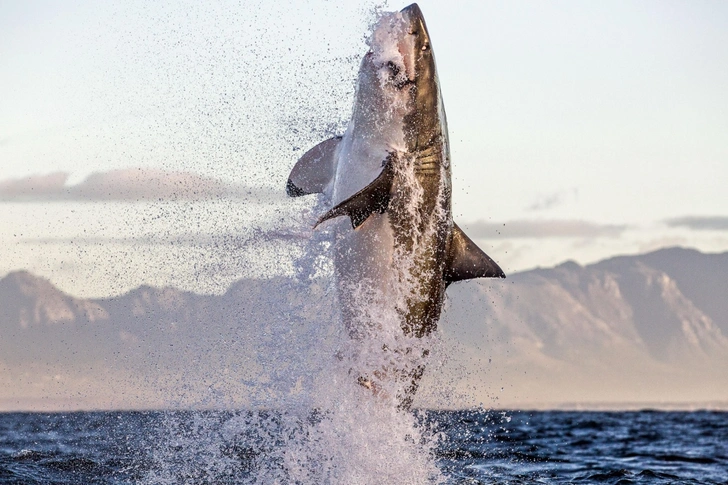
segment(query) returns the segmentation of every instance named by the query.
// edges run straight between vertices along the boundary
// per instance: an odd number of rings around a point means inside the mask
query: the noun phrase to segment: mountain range
[[[453,284],[449,289],[441,325],[440,365],[433,365],[426,376],[419,404],[423,406],[567,407],[692,406],[725,407],[728,402],[728,253],[704,254],[692,249],[668,248],[642,255],[614,257],[585,267],[570,261],[555,267],[516,273],[503,280],[477,280]],[[140,287],[125,294],[102,299],[80,299],[64,293],[47,280],[24,271],[9,273],[0,282],[0,409],[144,408],[178,406],[235,406],[250,403],[254,392],[271,392],[271,387],[294,388],[299,381],[295,372],[310,366],[309,354],[332,333],[323,323],[335,320],[328,284],[284,278],[237,280],[223,295],[201,295],[172,288]]]
[[[570,261],[553,268],[532,270],[512,275],[504,285],[497,286],[483,280],[450,289],[448,320],[456,324],[449,330],[471,355],[489,354],[495,370],[485,374],[488,378],[501,377],[511,391],[506,393],[505,403],[522,402],[549,407],[565,403],[590,406],[623,404],[666,406],[682,403],[707,403],[726,402],[728,394],[728,254],[703,254],[691,249],[669,248],[638,256],[619,256],[584,267]]]

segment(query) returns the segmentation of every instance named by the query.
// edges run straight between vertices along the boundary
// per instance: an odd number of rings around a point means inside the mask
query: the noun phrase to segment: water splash
[[[443,481],[432,454],[438,437],[410,407],[419,380],[430,357],[430,349],[438,346],[438,334],[415,330],[405,316],[430,297],[422,287],[423,273],[436,267],[426,263],[434,259],[433,235],[449,217],[423,218],[423,188],[417,180],[415,158],[402,153],[395,175],[400,190],[394,199],[400,217],[410,220],[402,234],[406,243],[391,237],[392,246],[379,256],[388,262],[372,272],[352,273],[355,278],[344,276],[339,265],[343,239],[351,232],[349,220],[341,218],[311,232],[315,220],[332,202],[322,195],[284,231],[292,241],[291,250],[297,256],[293,265],[294,278],[287,281],[278,292],[262,296],[262,303],[279,310],[256,324],[261,331],[254,344],[258,375],[247,399],[251,409],[224,414],[198,413],[169,415],[162,426],[170,438],[155,454],[159,464],[147,481],[157,483],[341,484],[436,483]],[[383,14],[371,45],[380,47],[375,56],[408,68],[396,44],[402,26],[399,14]],[[387,127],[402,135],[402,110],[408,109],[405,102],[390,101]],[[372,214],[370,223],[391,227],[388,214]],[[378,79],[384,92],[390,92],[391,78],[384,76]],[[446,187],[440,187],[439,200],[450,195]],[[435,211],[445,205],[437,202]]]
[[[284,296],[276,294],[269,295],[269,304],[283,306],[280,318],[266,321],[257,346],[256,359],[261,373],[251,389],[250,410],[225,413],[196,412],[168,414],[159,427],[164,438],[154,453],[156,465],[145,481],[151,483],[340,484],[437,483],[442,479],[432,456],[437,436],[426,428],[416,413],[399,410],[399,397],[409,382],[408,372],[420,364],[423,346],[432,344],[431,339],[417,339],[403,334],[396,300],[362,284],[357,295],[360,327],[353,339],[342,322],[330,253],[336,237],[335,226],[312,233],[308,230],[325,203],[319,200],[312,209],[301,214],[286,234],[300,236],[299,255],[295,265],[295,279],[291,280]],[[361,385],[356,378],[373,370],[379,375],[377,393]]]

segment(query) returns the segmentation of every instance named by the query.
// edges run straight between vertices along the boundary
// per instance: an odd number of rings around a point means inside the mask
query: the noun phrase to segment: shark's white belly
[[[387,213],[382,214],[374,213],[363,224],[356,229],[352,229],[350,223],[338,224],[334,253],[334,260],[335,270],[340,283],[349,284],[375,286],[385,288],[392,268],[394,245],[393,233]]]
[[[328,194],[334,206],[340,203],[366,187],[382,173],[383,163],[391,153],[405,150],[402,132],[401,121],[385,129],[380,128],[376,130],[355,118],[351,122],[347,131],[337,148],[335,178]]]
[[[349,218],[343,218],[336,221],[333,257],[338,292],[343,312],[344,322],[350,330],[358,324],[354,320],[359,317],[346,309],[360,309],[365,300],[381,302],[392,290],[392,272],[394,253],[394,238],[389,216],[386,212],[381,214],[376,212],[370,215],[360,226],[354,229]],[[382,172],[382,163],[392,149],[388,146],[350,138],[351,129],[342,141],[339,152],[335,181],[332,188],[331,199],[334,206],[369,185]]]

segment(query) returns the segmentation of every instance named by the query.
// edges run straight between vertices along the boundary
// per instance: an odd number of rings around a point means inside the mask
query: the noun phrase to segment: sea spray
[[[245,377],[248,382],[248,410],[223,412],[175,412],[166,414],[158,426],[159,441],[151,453],[155,464],[147,475],[145,483],[356,484],[411,483],[437,483],[440,476],[432,455],[435,437],[424,428],[415,414],[398,409],[398,397],[407,383],[407,370],[420,364],[422,347],[433,345],[433,337],[422,339],[405,336],[402,330],[397,298],[374,291],[366,285],[360,286],[357,300],[361,326],[353,337],[342,322],[330,255],[336,236],[335,225],[311,232],[313,221],[324,208],[324,201],[317,201],[314,206],[302,212],[286,232],[292,251],[296,251],[295,277],[283,285],[284,292],[267,294],[262,300],[278,310],[263,320],[254,314],[238,315],[242,319],[253,319],[259,333],[246,336],[256,344],[246,346],[254,352],[254,372]],[[380,389],[377,393],[359,384],[358,376],[377,372]],[[199,403],[207,407],[215,407],[215,397],[208,396]],[[250,360],[251,356],[241,356],[240,360]]]
[[[295,258],[293,279],[280,286],[280,291],[256,296],[271,311],[237,316],[255,329],[250,335],[256,377],[249,379],[248,409],[224,414],[204,412],[168,415],[160,429],[166,438],[155,454],[156,465],[148,483],[360,484],[418,484],[442,482],[442,477],[433,458],[437,437],[410,408],[419,379],[431,359],[430,350],[440,344],[437,332],[416,332],[406,315],[429,297],[419,284],[434,254],[428,242],[442,227],[423,221],[420,204],[423,189],[415,176],[416,160],[403,153],[395,176],[403,188],[392,198],[399,215],[413,221],[391,253],[378,255],[388,261],[387,271],[375,280],[367,276],[357,279],[346,278],[337,269],[337,244],[344,233],[351,230],[347,218],[339,218],[311,231],[317,217],[330,207],[330,201],[320,197],[291,222],[287,232]],[[399,56],[398,63],[404,63],[395,43],[402,15],[386,14],[375,28],[377,56]],[[385,119],[398,120],[406,106],[395,99],[389,105],[392,111]],[[439,198],[449,197],[449,187],[441,187]],[[402,137],[402,127],[395,122],[391,128]],[[392,81],[384,77],[378,79],[383,85]]]
[[[328,299],[317,299],[314,307],[302,305],[292,309],[287,324],[309,329],[299,334],[296,342],[287,342],[284,347],[297,349],[299,356],[289,375],[281,373],[271,380],[290,390],[278,403],[276,419],[267,421],[260,433],[274,428],[277,432],[261,439],[259,432],[254,434],[257,442],[268,445],[265,459],[257,465],[251,479],[258,483],[339,484],[436,483],[440,476],[432,456],[434,437],[421,427],[415,414],[400,409],[399,404],[404,389],[409,386],[411,370],[420,367],[423,351],[433,338],[422,339],[406,336],[402,329],[401,306],[412,290],[401,282],[410,279],[400,271],[393,271],[389,288],[401,290],[383,294],[364,280],[357,288],[349,288],[356,296],[346,301],[354,302],[355,307],[346,309],[359,317],[347,326],[341,320],[340,304],[332,287],[337,285],[330,261],[322,260],[321,254],[329,255],[336,240],[338,227],[333,223],[330,228],[313,232],[296,264],[298,285],[307,303],[312,291],[324,292]],[[368,388],[360,383],[362,375],[376,381],[376,387]],[[244,420],[239,425],[249,434],[252,422]],[[323,208],[321,203],[313,212],[320,212]],[[302,224],[311,223],[303,218]]]

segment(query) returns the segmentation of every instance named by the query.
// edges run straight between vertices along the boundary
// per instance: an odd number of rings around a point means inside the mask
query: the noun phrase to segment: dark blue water
[[[432,458],[443,472],[447,484],[531,484],[535,483],[622,484],[728,484],[728,412],[534,412],[458,411],[460,412],[421,412],[420,426],[432,430],[439,439]],[[281,426],[280,416],[274,413],[214,413],[110,412],[60,414],[14,413],[0,414],[0,483],[9,484],[267,483],[260,466],[275,467],[275,448],[282,445],[285,433],[291,433],[291,428]],[[238,427],[233,435],[225,427],[234,417]],[[314,426],[319,418],[313,415],[300,427]]]

